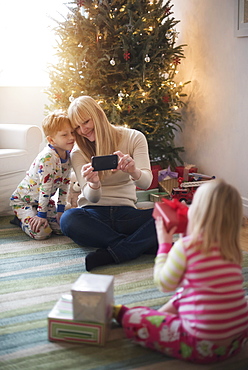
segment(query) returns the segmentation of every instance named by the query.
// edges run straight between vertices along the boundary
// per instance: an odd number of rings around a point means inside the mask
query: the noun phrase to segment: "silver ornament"
[[[116,63],[113,57],[110,61],[110,64],[113,66],[115,66]]]
[[[149,63],[150,62],[150,58],[148,54],[147,53],[144,59],[146,63]]]

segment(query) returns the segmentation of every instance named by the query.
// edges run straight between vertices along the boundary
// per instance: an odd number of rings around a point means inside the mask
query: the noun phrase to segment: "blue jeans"
[[[66,211],[62,216],[60,222],[61,229],[64,234],[72,239],[78,245],[90,247],[107,249],[114,259],[116,263],[119,263],[134,259],[150,249],[156,250],[157,246],[157,239],[154,219],[152,216],[153,209],[148,209],[142,210],[127,206],[86,206],[81,208],[73,208]]]

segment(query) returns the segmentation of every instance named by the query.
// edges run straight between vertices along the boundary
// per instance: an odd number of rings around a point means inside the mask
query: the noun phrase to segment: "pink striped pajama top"
[[[212,247],[210,255],[205,255],[195,248],[195,245],[189,245],[190,237],[181,238],[174,244],[169,253],[162,253],[158,254],[155,260],[154,275],[154,280],[159,289],[164,292],[174,291],[176,288],[181,287],[172,299],[180,317],[184,328],[189,334],[195,337],[212,341],[223,340],[239,334],[248,329],[248,306],[243,288],[243,279],[241,266],[231,262],[223,260],[217,247]]]

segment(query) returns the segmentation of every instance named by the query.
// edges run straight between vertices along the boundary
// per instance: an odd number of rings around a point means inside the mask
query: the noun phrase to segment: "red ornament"
[[[126,51],[123,56],[124,56],[124,58],[126,61],[130,59],[130,55],[132,55],[127,51]]]
[[[173,64],[177,65],[181,63],[181,59],[178,57],[177,57],[173,59]]]
[[[172,7],[167,7],[165,10],[165,15],[169,15],[171,8]]]
[[[59,92],[58,94],[56,94],[54,95],[54,99],[58,101],[61,100],[62,96]]]
[[[163,102],[168,103],[170,101],[170,97],[167,95],[162,97]]]
[[[77,0],[77,6],[80,7],[84,6],[85,5],[85,1],[83,0]]]

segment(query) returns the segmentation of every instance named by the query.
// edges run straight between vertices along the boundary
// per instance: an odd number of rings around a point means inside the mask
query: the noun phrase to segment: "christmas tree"
[[[58,21],[54,30],[58,37],[57,53],[58,63],[49,67],[50,85],[46,92],[49,96],[51,103],[49,110],[60,108],[67,109],[71,101],[76,97],[87,94],[97,100],[105,112],[110,122],[118,125],[122,125],[142,131],[145,135],[148,141],[150,156],[152,161],[174,166],[181,161],[180,154],[184,148],[174,146],[175,133],[180,127],[181,115],[179,109],[183,104],[183,90],[185,83],[175,83],[174,78],[178,72],[177,68],[184,56],[183,51],[184,45],[176,45],[177,35],[175,27],[178,21],[173,18],[171,1],[153,0],[78,0],[67,3],[68,14],[62,21]]]

